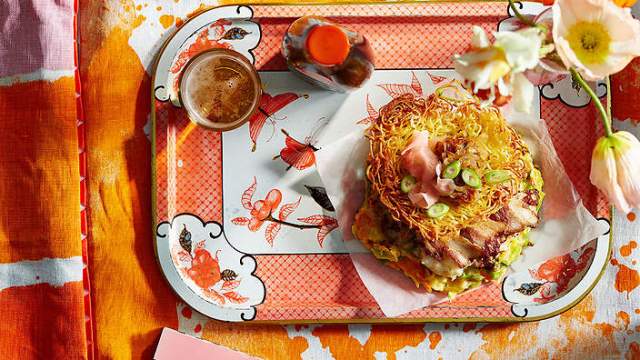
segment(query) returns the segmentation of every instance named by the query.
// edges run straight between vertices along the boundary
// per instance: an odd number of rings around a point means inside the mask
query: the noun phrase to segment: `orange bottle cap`
[[[307,50],[312,59],[319,64],[328,66],[340,64],[347,58],[350,50],[350,45],[349,40],[345,32],[335,25],[320,25],[313,28],[310,32],[307,38],[306,43]]]

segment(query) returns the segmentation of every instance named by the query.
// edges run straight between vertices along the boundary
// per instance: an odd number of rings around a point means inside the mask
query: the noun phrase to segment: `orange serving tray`
[[[423,308],[395,318],[386,318],[357,274],[342,244],[334,215],[321,192],[322,185],[313,167],[313,149],[307,144],[323,124],[329,121],[347,95],[318,91],[288,73],[279,48],[286,27],[297,17],[311,14],[324,16],[368,36],[376,55],[376,72],[368,87],[385,89],[390,94],[411,84],[433,85],[452,74],[452,56],[467,49],[472,25],[495,31],[509,15],[506,2],[482,3],[457,2],[453,3],[397,3],[366,5],[237,5],[208,9],[187,22],[168,39],[158,55],[152,90],[153,180],[154,225],[156,249],[160,267],[177,294],[196,310],[219,320],[290,323],[323,322],[445,322],[456,321],[509,322],[537,320],[559,314],[579,302],[597,282],[610,254],[611,234],[605,234],[573,253],[551,260],[527,272],[510,274],[501,283],[492,283],[447,302]],[[181,70],[191,57],[211,47],[230,47],[246,55],[260,71],[265,89],[260,113],[248,124],[230,132],[220,133],[193,126],[180,105],[176,84]],[[560,158],[587,208],[606,222],[609,211],[588,178],[590,152],[595,140],[596,117],[584,94],[577,92],[568,78],[540,87],[537,104],[541,118],[546,120]],[[258,221],[255,213],[264,205],[287,221],[311,226],[299,229]],[[354,121],[366,122],[368,108],[362,100],[362,108],[354,108]],[[527,3],[521,7],[524,13],[538,13],[543,9],[541,4]]]

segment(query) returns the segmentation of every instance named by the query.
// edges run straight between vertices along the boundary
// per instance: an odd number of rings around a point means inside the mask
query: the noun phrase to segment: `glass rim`
[[[227,131],[232,130],[241,126],[248,121],[255,114],[259,107],[260,100],[262,93],[262,86],[260,77],[254,65],[242,54],[234,50],[225,48],[212,48],[201,52],[190,59],[185,66],[179,77],[178,99],[181,105],[186,112],[191,122],[209,129],[220,131]],[[238,63],[247,70],[250,78],[254,86],[254,98],[250,108],[239,118],[231,122],[226,123],[218,122],[214,122],[202,116],[194,107],[190,99],[185,97],[188,92],[188,78],[196,67],[207,60],[218,57],[224,57],[232,60]]]

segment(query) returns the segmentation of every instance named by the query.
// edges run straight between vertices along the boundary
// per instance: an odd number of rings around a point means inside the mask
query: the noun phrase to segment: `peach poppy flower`
[[[629,132],[621,131],[608,136],[600,138],[593,151],[590,178],[591,182],[603,192],[611,202],[622,212],[629,213],[633,207],[640,208],[640,141]]]
[[[562,61],[567,68],[575,68],[586,80],[595,81],[620,71],[635,57],[640,55],[640,22],[632,17],[630,9],[618,7],[612,0],[557,0],[553,6],[553,27],[552,32],[556,50]]]

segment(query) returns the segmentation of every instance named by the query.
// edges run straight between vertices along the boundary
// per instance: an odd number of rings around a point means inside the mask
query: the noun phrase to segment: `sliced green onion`
[[[415,187],[417,183],[416,178],[410,175],[407,175],[402,178],[400,185],[400,188],[403,193],[408,193]]]
[[[432,218],[440,218],[446,214],[449,210],[449,206],[447,204],[441,203],[436,203],[427,209],[427,215]]]
[[[486,173],[485,173],[484,177],[485,181],[489,184],[495,184],[503,182],[511,178],[511,175],[509,171],[505,170],[493,170]]]
[[[470,169],[463,169],[461,175],[462,179],[464,183],[473,188],[480,188],[481,186],[481,180],[480,178],[474,170]]]
[[[442,177],[446,179],[453,179],[458,176],[461,170],[461,164],[460,160],[456,160],[456,161],[449,163],[445,168],[442,174]]]

